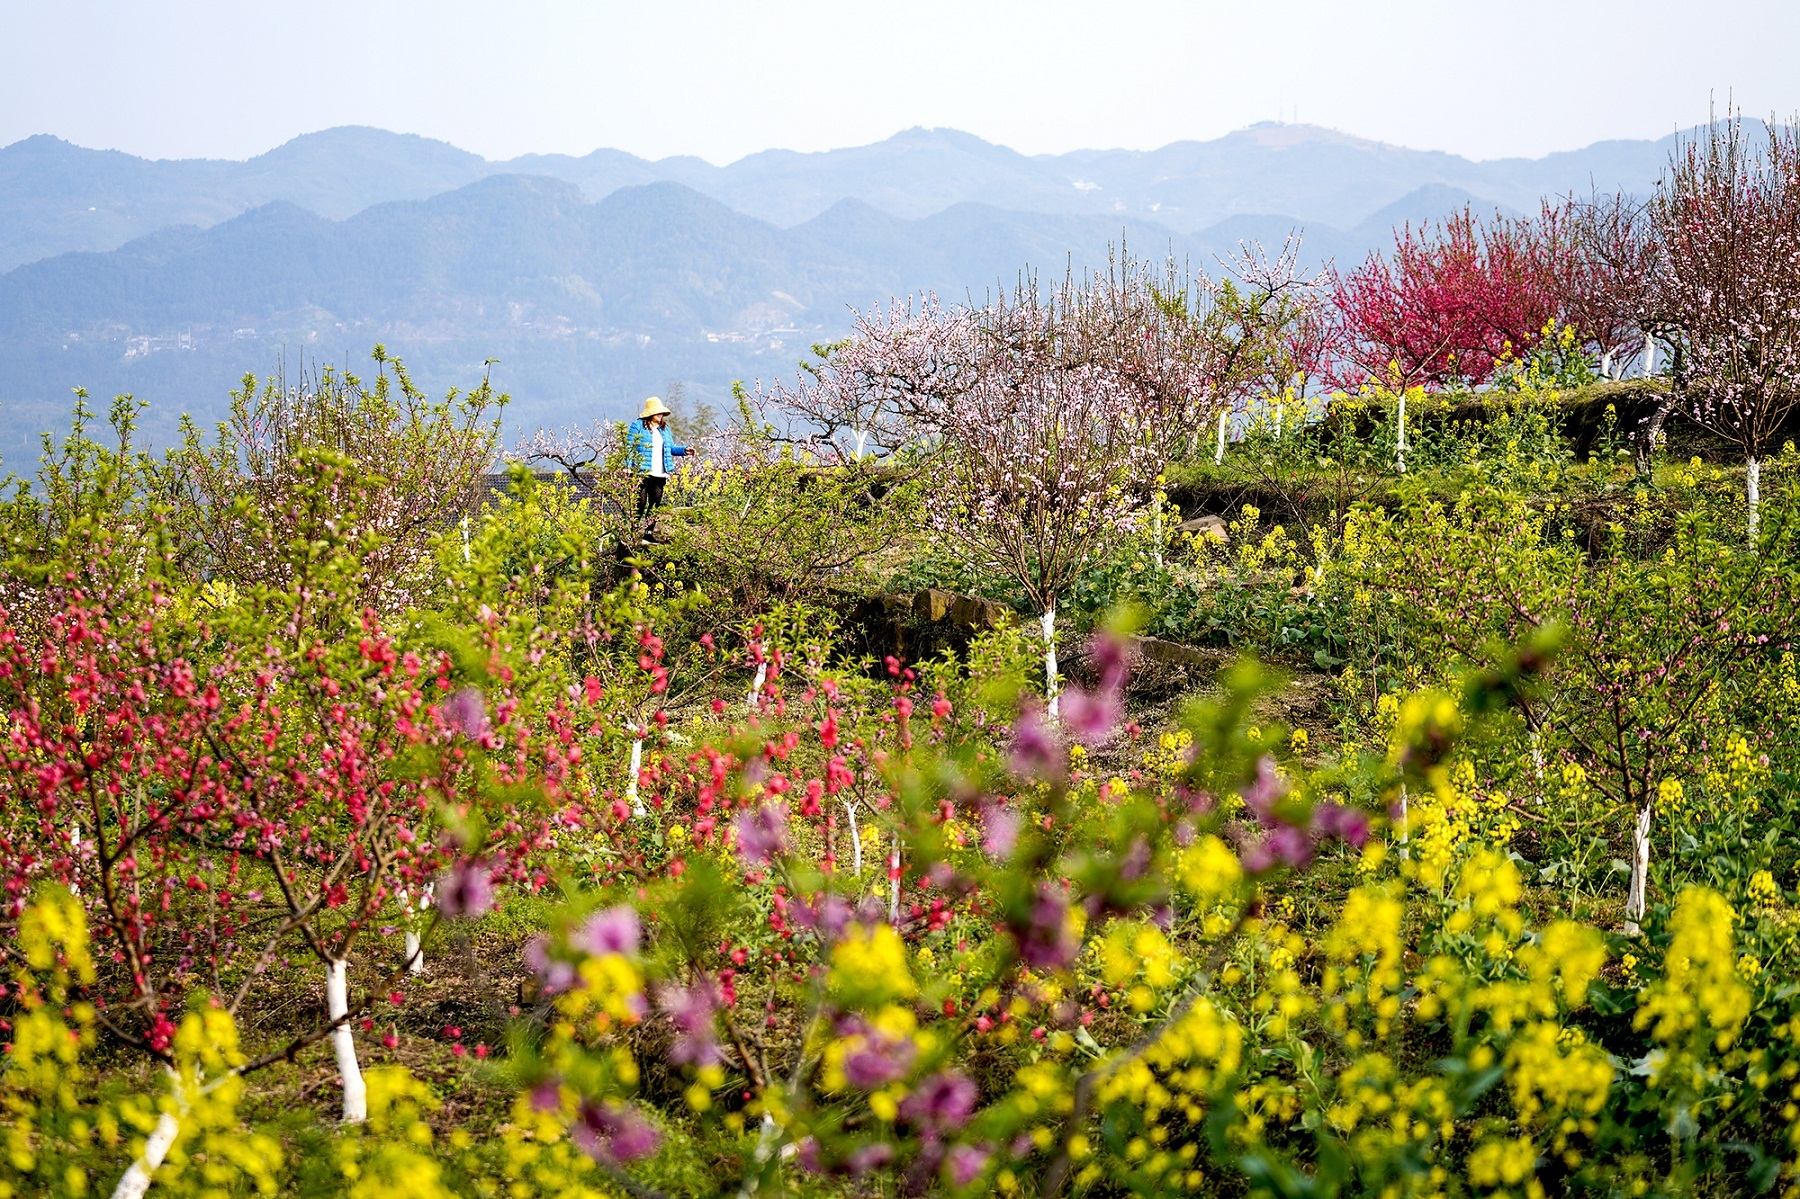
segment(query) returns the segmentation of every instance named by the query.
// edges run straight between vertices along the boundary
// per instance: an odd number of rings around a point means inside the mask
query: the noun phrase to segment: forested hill
[[[748,217],[679,184],[628,187],[590,204],[572,184],[540,177],[494,176],[430,200],[381,204],[343,221],[327,220],[288,202],[271,203],[208,229],[168,229],[107,253],[73,253],[18,268],[0,279],[0,401],[8,407],[0,453],[9,464],[35,453],[38,430],[60,426],[73,385],[103,396],[127,390],[154,402],[147,428],[165,438],[181,410],[212,419],[243,371],[360,360],[377,340],[404,354],[422,382],[434,389],[479,378],[484,359],[499,358],[495,381],[518,397],[510,419],[522,427],[616,413],[638,392],[686,379],[714,398],[734,379],[790,374],[811,343],[847,329],[852,309],[927,289],[955,298],[1015,282],[1022,264],[1101,263],[1123,225],[1103,216],[1027,216],[966,204],[911,222],[849,200],[790,230]],[[1187,238],[1147,222],[1131,228],[1132,243],[1183,256],[1198,252]]]
[[[680,379],[697,395],[719,401],[733,380],[788,374],[810,344],[843,334],[853,310],[929,289],[954,300],[1014,283],[1025,265],[1052,273],[1104,261],[1109,243],[1210,270],[1243,239],[1275,243],[1302,225],[1309,261],[1352,260],[1387,242],[1396,223],[1432,219],[1467,203],[1527,210],[1541,194],[1598,185],[1645,189],[1668,152],[1661,142],[1612,142],[1551,158],[1486,163],[1380,145],[1305,126],[1267,126],[1151,152],[1098,151],[1032,158],[951,130],[912,130],[874,145],[816,155],[771,151],[719,168],[694,159],[643,160],[615,151],[491,162],[441,142],[361,128],[307,135],[247,162],[151,161],[37,137],[0,149],[0,270],[0,386],[0,467],[28,467],[42,431],[64,427],[71,388],[146,398],[151,439],[166,439],[182,410],[211,421],[244,371],[362,361],[377,340],[405,358],[429,388],[470,384],[496,358],[495,382],[516,397],[509,419],[515,428],[622,413],[634,397]]]

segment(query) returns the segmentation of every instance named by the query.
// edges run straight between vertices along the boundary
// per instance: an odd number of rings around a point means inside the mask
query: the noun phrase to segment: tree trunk
[[[1667,417],[1671,413],[1676,402],[1675,392],[1671,390],[1658,404],[1642,434],[1637,440],[1634,453],[1637,475],[1640,483],[1647,485],[1653,483],[1653,454],[1662,434],[1662,429]]]
[[[186,1114],[187,1104],[179,1078],[172,1070],[168,1074],[177,1110],[162,1112],[155,1128],[147,1139],[143,1152],[132,1164],[117,1184],[111,1199],[142,1199],[151,1184],[154,1172],[163,1162],[178,1137],[181,1116]]]
[[[640,818],[645,817],[646,811],[639,795],[639,775],[641,768],[643,744],[643,726],[638,726],[633,730],[635,734],[630,758],[627,795],[635,817]],[[751,701],[754,705],[754,691]]]
[[[1042,616],[1041,623],[1045,644],[1046,702],[1049,719],[1053,722],[1059,720],[1058,666],[1055,637],[1055,607],[1048,607]]]
[[[891,847],[888,868],[890,888],[889,921],[892,926],[898,927],[901,872],[901,859],[900,836],[897,830],[891,834]]]
[[[1406,433],[1406,400],[1405,391],[1401,390],[1398,397],[1397,410],[1397,469],[1399,473],[1406,473],[1406,452],[1407,448]]]
[[[1760,461],[1752,455],[1747,460],[1746,490],[1747,508],[1747,531],[1749,541],[1754,545],[1759,529],[1760,485]]]
[[[1221,465],[1224,457],[1226,440],[1227,413],[1221,409],[1218,420],[1216,453],[1215,454],[1215,465]]]
[[[420,934],[417,927],[419,913],[429,910],[435,900],[435,884],[427,883],[417,905],[412,903],[410,895],[402,892],[402,901],[406,914],[404,936],[404,959],[408,973],[415,975],[424,975],[426,969]]]
[[[758,699],[766,681],[768,664],[765,660],[758,663],[752,686],[746,697],[746,706],[753,709],[757,706]]]
[[[777,1126],[772,1115],[765,1113],[760,1126],[758,1138],[753,1157],[753,1169],[747,1175],[738,1193],[738,1199],[749,1199],[760,1192],[762,1170],[774,1154],[779,1135]]]
[[[1639,924],[1646,910],[1648,864],[1650,853],[1650,831],[1653,807],[1647,799],[1643,808],[1637,813],[1633,833],[1633,847],[1629,888],[1625,914],[1624,931],[1627,936],[1637,936],[1640,932]]]
[[[332,1041],[343,1090],[342,1120],[346,1123],[363,1123],[367,1117],[366,1087],[356,1055],[353,1032],[348,1019],[347,962],[342,959],[329,963],[327,975],[327,1017],[338,1022],[332,1031]]]
[[[1409,834],[1408,794],[1406,786],[1403,782],[1400,787],[1399,800],[1399,839],[1401,847],[1400,855],[1403,860],[1410,859]]]
[[[862,848],[854,801],[845,801],[845,808],[848,816],[849,832],[852,845],[853,869],[854,875],[860,878],[863,869],[862,854]]]

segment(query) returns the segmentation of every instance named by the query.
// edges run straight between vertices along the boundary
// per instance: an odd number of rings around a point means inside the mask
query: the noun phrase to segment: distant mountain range
[[[180,411],[215,417],[238,376],[317,362],[359,361],[381,340],[433,387],[470,383],[493,357],[496,383],[517,397],[508,422],[518,428],[622,412],[633,397],[678,379],[700,396],[719,398],[735,378],[789,374],[809,344],[847,329],[850,311],[928,289],[957,298],[1012,283],[1027,264],[1052,273],[1102,262],[1121,237],[1142,257],[1173,255],[1205,270],[1244,239],[1275,243],[1302,225],[1309,259],[1351,261],[1388,242],[1396,223],[1436,218],[1466,203],[1526,212],[1545,194],[1652,187],[1674,140],[1609,142],[1540,159],[1483,162],[1392,147],[1309,126],[1261,125],[1213,141],[1177,143],[1158,150],[1026,156],[954,130],[911,130],[874,145],[816,154],[769,150],[720,168],[690,157],[650,161],[612,150],[491,162],[440,141],[351,127],[304,136],[246,162],[147,160],[36,136],[0,149],[0,374],[0,467],[23,468],[35,454],[37,432],[63,426],[72,386],[151,399],[150,433],[166,440]]]

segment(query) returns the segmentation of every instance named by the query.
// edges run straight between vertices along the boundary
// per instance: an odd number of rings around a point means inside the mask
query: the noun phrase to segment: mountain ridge
[[[718,166],[687,155],[652,160],[604,147],[585,155],[533,154],[491,161],[440,140],[360,126],[342,126],[301,135],[248,160],[144,159],[116,150],[92,150],[41,133],[0,148],[0,272],[68,250],[111,250],[155,229],[184,224],[208,226],[273,200],[288,200],[332,219],[348,217],[380,202],[430,198],[491,175],[524,173],[564,179],[597,201],[622,187],[677,181],[751,216],[788,228],[808,221],[842,199],[861,199],[900,218],[917,219],[969,201],[1021,212],[1137,216],[1190,233],[1245,213],[1278,212],[1304,223],[1349,228],[1422,186],[1441,184],[1465,191],[1478,202],[1525,210],[1541,195],[1598,186],[1639,192],[1651,184],[1676,135],[1654,141],[1616,139],[1535,159],[1472,160],[1441,151],[1417,151],[1321,127],[1265,123],[1209,140],[1184,140],[1151,150],[1093,149],[1030,156],[956,129],[913,127],[868,145],[812,152],[771,149]]]

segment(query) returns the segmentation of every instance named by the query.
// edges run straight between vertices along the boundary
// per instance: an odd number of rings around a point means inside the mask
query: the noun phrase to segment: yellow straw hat
[[[641,420],[657,415],[670,415],[671,411],[659,397],[652,396],[646,400],[639,418]]]

